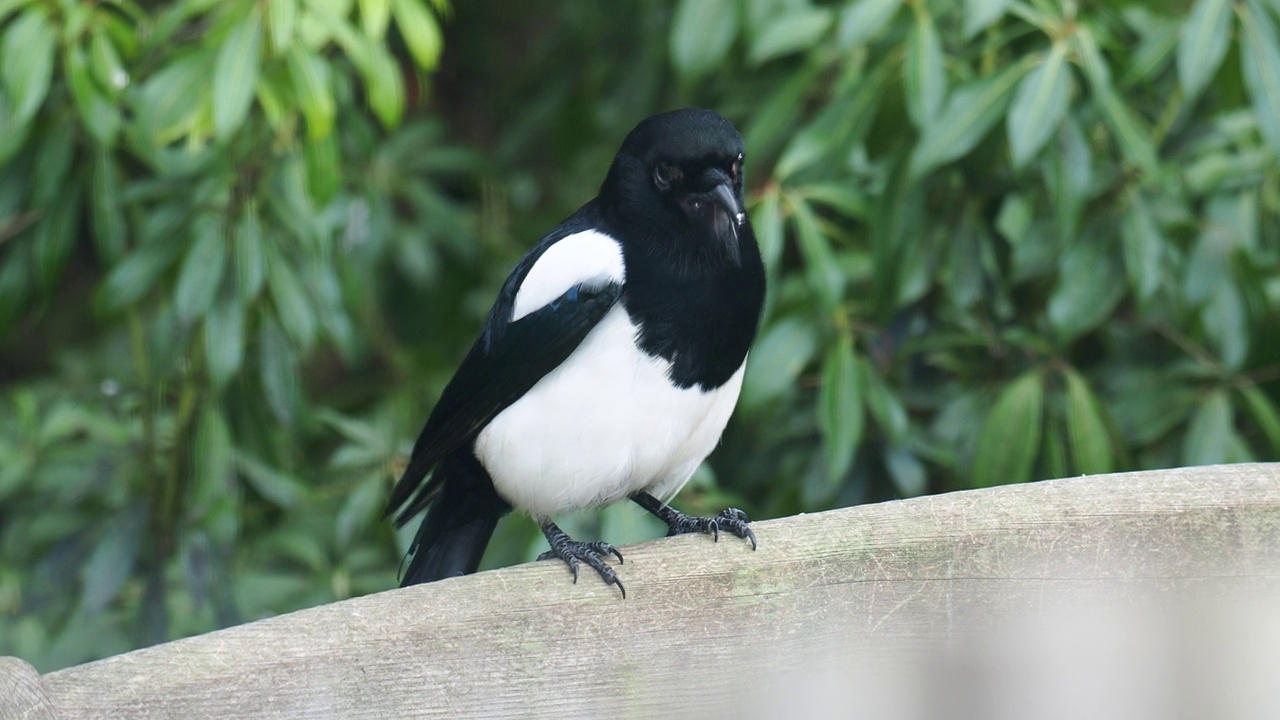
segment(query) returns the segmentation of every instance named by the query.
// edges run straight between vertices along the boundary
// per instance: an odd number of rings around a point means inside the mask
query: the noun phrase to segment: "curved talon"
[[[625,589],[613,568],[604,559],[611,555],[624,562],[621,553],[609,543],[603,541],[587,542],[573,540],[550,521],[544,521],[542,528],[552,548],[538,556],[539,560],[557,558],[563,560],[569,567],[573,575],[574,584],[578,580],[580,564],[584,562],[596,571],[606,584],[617,585],[625,599]]]

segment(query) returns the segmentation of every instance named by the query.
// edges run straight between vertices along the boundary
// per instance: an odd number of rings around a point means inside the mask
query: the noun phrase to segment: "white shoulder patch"
[[[518,320],[550,303],[575,285],[600,286],[609,283],[621,283],[626,275],[621,246],[612,237],[592,229],[570,235],[556,242],[541,255],[522,282],[515,298],[512,321]]]

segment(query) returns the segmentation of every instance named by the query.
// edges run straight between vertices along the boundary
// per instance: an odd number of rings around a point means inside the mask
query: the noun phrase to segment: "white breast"
[[[705,392],[697,388],[677,389],[667,378],[669,362],[645,354],[635,346],[636,327],[620,305],[609,312],[565,362],[538,382],[528,393],[493,419],[477,438],[474,452],[493,478],[498,493],[515,506],[543,519],[567,510],[611,503],[642,489],[664,498],[674,495],[717,444],[739,395],[745,364],[722,387]]]

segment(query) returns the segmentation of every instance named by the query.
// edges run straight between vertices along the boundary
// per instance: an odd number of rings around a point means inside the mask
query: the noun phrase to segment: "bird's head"
[[[650,251],[719,264],[726,261],[737,267],[742,265],[743,243],[754,243],[743,204],[743,173],[744,151],[742,138],[730,122],[713,111],[698,109],[683,109],[651,116],[640,123],[626,138],[601,189],[601,198],[614,209],[629,229],[638,229],[638,239]]]

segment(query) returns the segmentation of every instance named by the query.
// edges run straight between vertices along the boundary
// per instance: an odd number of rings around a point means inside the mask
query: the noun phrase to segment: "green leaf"
[[[256,203],[250,202],[245,205],[244,211],[236,227],[235,242],[235,257],[238,293],[241,299],[246,302],[253,300],[261,290],[266,276],[266,262],[262,236],[262,229]]]
[[[33,117],[43,102],[48,92],[52,78],[54,65],[54,51],[58,44],[55,29],[48,20],[44,9],[38,6],[29,9],[9,24],[0,44],[0,79],[8,93],[12,108],[11,113],[17,124],[23,124]]]
[[[1039,371],[1032,370],[1026,372],[1011,383],[1001,392],[982,426],[973,460],[972,486],[977,488],[1030,481],[1040,441],[1043,419],[1043,382]]]
[[[113,153],[98,145],[93,151],[93,161],[91,181],[90,207],[93,236],[100,259],[109,265],[116,263],[127,252],[126,239],[127,226],[120,194],[120,173]]]
[[[308,494],[307,488],[299,479],[288,473],[272,467],[247,451],[242,449],[235,452],[235,462],[237,469],[251,487],[270,503],[280,508],[287,509],[297,506]]]
[[[118,595],[132,573],[138,558],[146,517],[145,506],[135,503],[132,507],[116,514],[106,525],[93,547],[93,551],[86,561],[81,572],[82,587],[81,602],[86,612],[93,613],[101,611]]]
[[[1059,41],[1053,47],[1044,61],[1024,77],[1018,86],[1008,113],[1007,125],[1013,162],[1016,167],[1021,167],[1034,157],[1060,126],[1066,113],[1071,85],[1069,73],[1065,61],[1068,49],[1066,43]]]
[[[1060,125],[1055,151],[1046,152],[1043,165],[1045,185],[1050,197],[1058,239],[1065,243],[1075,241],[1086,203],[1092,191],[1093,181],[1093,159],[1089,145],[1078,124],[1069,114]]]
[[[864,359],[859,359],[858,363],[861,370],[862,388],[866,401],[867,408],[883,434],[887,437],[890,445],[896,446],[905,441],[909,428],[909,420],[901,397],[876,370],[874,364]]]
[[[771,18],[762,28],[751,44],[749,59],[752,64],[759,65],[773,59],[813,47],[831,26],[834,17],[831,9],[801,5],[797,5],[783,13]],[[713,0],[700,0],[707,3]]]
[[[192,54],[174,62],[158,71],[143,83],[132,104],[142,130],[147,133],[152,144],[158,147],[163,146],[185,135],[200,114],[210,81],[208,75],[210,68],[209,58],[201,54]]]
[[[33,258],[42,287],[50,291],[55,288],[68,259],[75,247],[85,185],[83,175],[75,175],[64,188],[56,201],[48,208],[48,212],[35,227],[33,241]]]
[[[121,262],[112,267],[104,282],[95,294],[95,305],[98,312],[108,314],[118,311],[134,303],[148,294],[161,276],[177,258],[182,246],[175,242],[156,242],[136,248]]]
[[[366,531],[377,523],[380,509],[385,499],[385,493],[382,472],[377,472],[358,484],[354,490],[348,494],[342,508],[338,513],[335,524],[335,536],[336,546],[340,549],[351,548],[354,539],[360,531]]]
[[[1246,310],[1238,288],[1231,282],[1223,282],[1216,287],[1209,301],[1200,312],[1206,333],[1213,342],[1223,366],[1229,371],[1237,372],[1242,369],[1247,358],[1251,333]]]
[[[249,12],[231,31],[218,52],[213,81],[213,119],[215,134],[219,140],[225,141],[243,124],[254,98],[261,60],[262,22],[260,8],[256,4],[251,6]]]
[[[204,327],[205,356],[210,379],[215,388],[222,388],[238,371],[243,363],[245,339],[244,308],[236,296],[221,298],[205,316]]]
[[[366,84],[369,106],[385,128],[391,128],[397,126],[403,114],[405,102],[404,90],[400,68],[395,59],[383,45],[377,43],[369,48],[366,61],[362,63],[360,69]]]
[[[1062,341],[1069,342],[1105,321],[1125,294],[1125,285],[1122,271],[1108,243],[1091,237],[1080,239],[1063,253],[1059,265],[1058,282],[1048,302],[1047,315]]]
[[[947,87],[941,42],[932,15],[923,9],[916,13],[916,21],[907,39],[903,73],[908,113],[916,127],[924,127],[936,119],[947,91]]]
[[[1066,445],[1064,438],[1065,433],[1064,422],[1053,414],[1045,416],[1045,424],[1042,432],[1043,440],[1039,463],[1043,469],[1045,478],[1064,478],[1072,474],[1068,463]]]
[[[63,194],[66,185],[72,175],[72,163],[75,154],[76,138],[76,130],[72,116],[65,114],[44,128],[35,160],[33,177],[27,179],[30,184],[31,204],[43,213],[49,212],[47,206],[51,206],[57,202]]]
[[[746,413],[750,413],[771,402],[794,387],[796,378],[812,358],[817,346],[817,339],[813,323],[794,317],[786,317],[775,323],[764,331],[751,353],[744,380],[740,405]]]
[[[69,45],[64,55],[64,67],[70,89],[82,122],[87,131],[102,145],[109,148],[113,145],[122,123],[122,118],[119,110],[114,103],[103,94],[92,77],[82,49],[77,45]]]
[[[893,482],[901,497],[917,497],[925,494],[928,489],[928,475],[926,467],[914,453],[903,447],[896,447],[886,451],[884,457],[885,465]]]
[[[976,146],[1004,114],[1014,87],[1025,71],[1025,64],[1018,63],[996,74],[956,88],[949,97],[943,110],[923,128],[921,137],[912,154],[910,165],[911,176],[918,178],[937,167],[960,157]]]
[[[670,48],[671,60],[677,71],[687,80],[697,79],[722,63],[737,36],[740,23],[740,2],[733,0],[679,0],[671,24]]]
[[[184,322],[190,323],[204,316],[211,305],[219,287],[226,267],[227,257],[226,240],[223,236],[223,225],[217,216],[206,213],[197,216],[192,225],[191,232],[193,238],[183,262],[174,292],[174,307],[180,319]]]
[[[1200,404],[1192,418],[1187,433],[1183,451],[1182,463],[1187,466],[1209,465],[1222,463],[1228,461],[1234,435],[1235,437],[1233,412],[1226,391],[1217,390],[1208,394]]]
[[[781,196],[776,186],[771,186],[765,190],[758,205],[751,214],[752,222],[751,224],[757,239],[766,270],[775,267],[781,255],[784,241],[781,211]]]
[[[1064,373],[1066,384],[1066,420],[1072,460],[1077,472],[1085,474],[1100,474],[1112,472],[1115,463],[1110,437],[1104,420],[1102,407],[1086,380],[1071,368],[1065,368]]]
[[[1181,28],[1177,56],[1177,70],[1188,101],[1195,99],[1202,91],[1222,63],[1230,40],[1231,0],[1196,0]]]
[[[1141,300],[1150,300],[1159,289],[1164,276],[1162,272],[1162,258],[1167,242],[1151,213],[1140,191],[1134,190],[1131,194],[1132,199],[1127,211],[1123,215],[1121,229],[1126,269],[1130,286]]]
[[[833,487],[838,486],[852,464],[854,453],[861,439],[865,422],[858,372],[851,335],[843,334],[827,354],[822,370],[822,384],[819,390],[817,407],[819,428],[822,434],[827,467],[828,482]]]
[[[267,29],[273,53],[278,56],[287,54],[292,46],[297,21],[299,0],[267,0]]]
[[[1241,50],[1241,60],[1245,81],[1258,122],[1259,132],[1270,146],[1274,156],[1280,157],[1280,48],[1275,29],[1265,12],[1252,3],[1246,3],[1239,8],[1242,39]]]
[[[276,419],[286,425],[292,425],[300,399],[300,389],[297,373],[297,358],[286,337],[275,320],[268,314],[264,314],[259,323],[259,369],[265,398]]]
[[[359,0],[358,4],[360,11],[361,25],[366,37],[373,41],[381,42],[385,36],[391,13],[392,0]]]
[[[1006,12],[1012,0],[964,0],[964,38],[971,38],[1000,19]]]
[[[1280,456],[1280,413],[1265,393],[1258,386],[1250,384],[1238,387],[1241,395],[1245,401],[1245,405],[1253,417],[1270,447],[1270,453],[1273,457]]]
[[[328,205],[340,187],[342,181],[337,134],[331,134],[321,139],[305,141],[303,148],[306,164],[308,190],[312,198],[320,205]]]
[[[793,220],[795,224],[800,247],[805,261],[805,269],[811,289],[822,302],[822,307],[825,312],[831,312],[839,305],[844,291],[844,278],[836,262],[827,238],[819,227],[817,219],[808,204],[803,201],[791,202]]]
[[[229,426],[225,417],[215,402],[206,402],[202,408],[197,422],[192,462],[195,485],[192,506],[197,513],[207,512],[224,497],[232,492],[235,466],[235,454]]]
[[[298,277],[288,261],[279,255],[272,255],[267,268],[267,281],[278,316],[287,333],[300,348],[306,350],[314,340],[316,329],[316,319],[312,306]]]
[[[443,38],[439,23],[420,0],[394,0],[394,11],[397,25],[413,58],[419,67],[428,70],[434,69],[438,63],[443,47]]]
[[[296,45],[289,53],[288,62],[299,104],[307,123],[308,137],[314,140],[326,137],[332,129],[335,112],[335,105],[330,85],[328,68],[324,60]]]
[[[837,35],[839,45],[843,48],[862,43],[879,35],[888,24],[895,14],[905,4],[899,0],[857,0],[844,7],[840,14]]]
[[[112,99],[116,98],[122,90],[128,86],[130,77],[116,49],[107,32],[101,27],[94,27],[90,43],[90,69],[100,88],[106,91]]]
[[[8,19],[10,15],[21,9],[26,5],[32,4],[37,0],[0,0],[0,24]]]
[[[1117,96],[1111,84],[1110,72],[1091,32],[1087,27],[1080,27],[1073,36],[1077,53],[1103,116],[1126,160],[1152,178],[1159,174],[1159,158],[1151,139],[1152,135],[1134,116],[1129,106]]]

